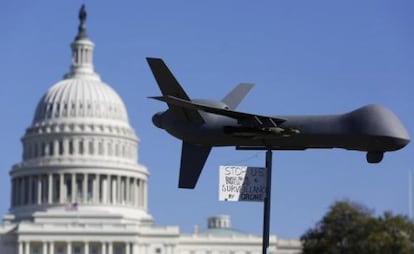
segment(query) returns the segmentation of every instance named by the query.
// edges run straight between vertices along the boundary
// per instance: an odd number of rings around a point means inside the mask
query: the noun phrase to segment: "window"
[[[39,149],[37,144],[34,144],[34,157],[36,158],[39,154]]]
[[[66,254],[64,252],[64,248],[62,247],[58,247],[56,250],[56,254]]]
[[[107,154],[110,156],[112,156],[112,143],[108,143],[107,145],[108,149]]]
[[[52,140],[50,143],[49,141],[49,154],[48,155],[52,156],[54,153],[54,144]]]
[[[83,144],[84,144],[83,140],[80,140],[79,143],[79,154],[83,155],[82,154],[84,153],[84,150],[83,147],[84,149]]]
[[[115,156],[119,156],[119,144],[117,144],[119,143],[115,144]]]
[[[98,145],[98,151],[99,155],[103,155],[104,153],[104,147],[102,141],[100,141]]]
[[[45,143],[41,143],[41,156],[45,156],[46,151],[46,147]]]
[[[82,254],[81,249],[79,246],[75,246],[73,250],[74,250],[74,254]]]
[[[114,249],[114,254],[123,254],[123,247],[120,246],[116,246]]]
[[[35,246],[35,248],[34,246],[32,250],[34,251],[31,253],[36,254],[40,254],[40,248],[38,246]]]
[[[64,149],[63,140],[59,140],[59,154],[62,155],[63,155],[64,151]]]
[[[71,199],[72,193],[72,183],[71,178],[70,176],[66,178],[66,186],[67,194],[66,194],[69,200]]]
[[[69,154],[73,155],[72,154],[74,153],[74,149],[73,142],[71,139],[69,142]]]
[[[89,154],[93,155],[95,153],[94,149],[94,145],[93,141],[89,141]]]

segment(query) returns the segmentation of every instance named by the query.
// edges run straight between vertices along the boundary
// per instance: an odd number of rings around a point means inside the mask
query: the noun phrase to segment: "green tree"
[[[388,254],[393,253],[397,254],[413,253],[414,233],[414,224],[406,217],[398,215],[396,217],[389,212],[384,213],[384,215],[379,217],[374,217],[372,212],[364,206],[350,201],[338,201],[331,206],[329,211],[315,227],[308,230],[301,238],[303,246],[303,254],[310,254],[322,253],[331,254],[363,254],[367,253],[372,254]]]

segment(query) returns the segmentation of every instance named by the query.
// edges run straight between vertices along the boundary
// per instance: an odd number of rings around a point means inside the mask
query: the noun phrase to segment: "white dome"
[[[147,187],[148,171],[145,166],[138,163],[138,139],[129,123],[126,108],[120,96],[108,85],[101,81],[100,76],[93,71],[93,42],[87,38],[85,26],[86,13],[82,7],[79,17],[81,22],[78,29],[78,34],[71,45],[72,53],[72,60],[69,73],[60,81],[53,85],[43,96],[38,103],[33,120],[22,139],[23,147],[23,161],[14,165],[10,173],[12,180],[12,205],[10,210],[15,216],[16,220],[36,219],[56,221],[58,217],[66,222],[80,219],[97,224],[103,218],[131,223],[146,224],[152,223],[152,217],[147,211]],[[69,212],[74,206],[77,211],[76,217]]]
[[[58,122],[66,119],[81,118],[96,118],[106,120],[128,122],[127,112],[124,104],[120,97],[111,87],[97,79],[91,79],[83,77],[77,78],[70,78],[62,80],[51,87],[45,94],[38,103],[33,121],[33,126],[42,125],[48,122]]]

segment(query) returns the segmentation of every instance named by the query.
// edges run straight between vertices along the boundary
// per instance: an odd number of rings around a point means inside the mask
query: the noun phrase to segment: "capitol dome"
[[[33,120],[22,139],[23,147],[23,160],[15,165],[10,172],[12,183],[12,203],[10,211],[15,216],[15,220],[63,220],[67,221],[72,219],[98,222],[103,219],[141,224],[152,224],[152,217],[147,211],[147,182],[149,173],[145,166],[138,163],[138,148],[139,140],[129,122],[126,108],[120,96],[108,85],[103,82],[93,67],[93,54],[94,44],[88,37],[86,31],[86,13],[82,8],[79,15],[80,21],[77,35],[71,44],[72,60],[69,72],[43,95],[36,108]],[[76,217],[72,211],[76,209]]]
[[[81,118],[88,121],[94,120],[97,121],[101,120],[118,121],[128,123],[127,111],[123,102],[116,92],[108,85],[99,80],[84,78],[75,78],[71,77],[63,80],[52,86],[42,98],[38,104],[33,121],[33,126],[38,126],[53,122],[62,122],[70,119]]]

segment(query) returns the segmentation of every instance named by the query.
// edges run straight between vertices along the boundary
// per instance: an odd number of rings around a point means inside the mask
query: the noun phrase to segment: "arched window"
[[[74,149],[73,140],[69,140],[69,153],[71,156],[74,152]]]
[[[119,145],[117,142],[115,145],[115,156],[119,156]]]
[[[45,156],[46,152],[46,144],[42,142],[41,145],[41,156]]]
[[[90,140],[89,143],[89,154],[92,155],[95,153],[94,148],[94,144],[93,140]]]
[[[51,141],[49,143],[49,154],[47,154],[51,156],[54,155],[54,143],[55,142]]]
[[[32,158],[33,154],[32,156],[32,144],[31,143],[27,143],[26,147],[27,145],[27,154],[26,155],[28,159]]]
[[[63,140],[59,140],[59,155],[63,155],[64,153],[64,147]]]
[[[79,143],[78,147],[79,145],[79,154],[83,155],[84,153],[84,148],[83,144],[84,146],[84,141],[82,140],[80,140]]]
[[[38,144],[36,143],[34,143],[34,156],[35,158],[38,157]]]
[[[98,151],[99,155],[103,155],[104,153],[104,146],[102,141],[99,141],[98,146]]]
[[[107,154],[110,156],[112,156],[113,150],[112,144],[110,141],[107,145],[108,150],[107,148]]]
[[[125,158],[126,157],[128,157],[126,155],[126,151],[125,144],[123,144],[122,147],[122,155],[121,156]]]

